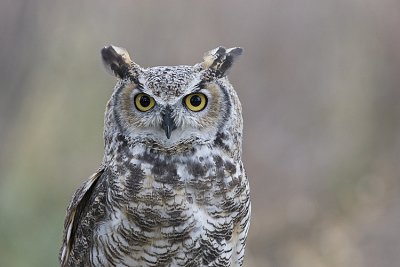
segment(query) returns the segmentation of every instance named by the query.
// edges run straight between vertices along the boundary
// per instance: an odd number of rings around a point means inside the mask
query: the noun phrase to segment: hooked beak
[[[172,131],[176,129],[176,126],[174,121],[172,117],[172,109],[169,107],[171,106],[167,106],[162,116],[163,121],[162,122],[162,127],[165,131],[166,136],[169,140],[172,132]]]

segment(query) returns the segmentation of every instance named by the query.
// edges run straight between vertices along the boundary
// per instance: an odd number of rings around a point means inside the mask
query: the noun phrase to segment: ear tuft
[[[101,53],[103,63],[107,71],[112,75],[116,76],[120,78],[125,78],[129,74],[129,70],[133,62],[132,61],[127,51],[123,48],[111,45],[102,48]]]
[[[210,69],[214,71],[217,78],[223,77],[227,75],[229,70],[232,66],[234,62],[242,53],[244,49],[237,47],[226,49],[223,47],[218,47],[208,52],[207,52],[203,58],[204,60],[202,64],[203,69]]]

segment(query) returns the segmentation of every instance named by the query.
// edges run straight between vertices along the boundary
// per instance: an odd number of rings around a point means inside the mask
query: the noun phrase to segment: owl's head
[[[224,143],[232,142],[241,137],[242,127],[241,110],[239,101],[233,88],[228,81],[226,76],[233,63],[243,51],[239,47],[227,49],[219,47],[206,53],[202,62],[191,66],[161,66],[149,68],[142,68],[137,64],[133,62],[125,49],[114,46],[103,47],[101,52],[104,65],[110,73],[119,79],[107,107],[105,122],[105,138],[112,139],[116,135],[123,136],[130,141],[151,144],[152,146],[169,150],[176,149],[183,145],[205,144],[215,142]],[[229,138],[235,134],[237,138]]]

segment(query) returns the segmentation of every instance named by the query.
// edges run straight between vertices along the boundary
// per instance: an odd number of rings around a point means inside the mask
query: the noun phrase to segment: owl
[[[65,220],[63,240],[59,258],[62,266],[242,266],[250,219],[250,206],[249,185],[241,158],[242,146],[242,122],[241,105],[234,89],[227,79],[227,75],[234,62],[243,53],[241,48],[217,48],[206,53],[202,62],[191,66],[163,66],[144,68],[133,62],[125,49],[114,46],[103,47],[101,53],[103,62],[107,70],[118,79],[105,111],[104,130],[104,157],[98,170],[76,191],[68,208]]]

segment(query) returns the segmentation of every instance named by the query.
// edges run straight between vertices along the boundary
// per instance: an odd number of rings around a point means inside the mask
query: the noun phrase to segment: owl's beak
[[[176,129],[176,126],[172,116],[172,111],[171,107],[167,106],[162,115],[162,119],[163,119],[162,123],[162,127],[165,131],[166,136],[169,140],[172,132],[172,131]]]

